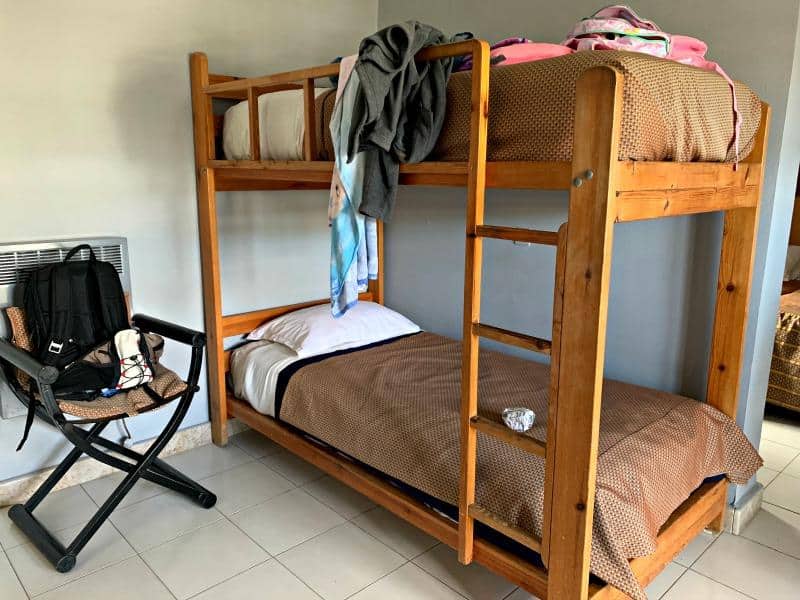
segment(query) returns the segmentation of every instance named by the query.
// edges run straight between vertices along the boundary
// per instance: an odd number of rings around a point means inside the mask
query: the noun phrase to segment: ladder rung
[[[476,504],[471,504],[468,508],[468,514],[474,519],[486,525],[525,546],[537,552],[541,552],[541,540],[535,536],[507,522],[488,510]]]
[[[546,449],[546,445],[542,442],[530,436],[518,433],[510,429],[503,424],[496,421],[479,416],[474,416],[470,420],[473,427],[477,430],[490,435],[518,448],[524,451],[543,457],[545,456]]]
[[[551,349],[551,342],[545,339],[493,326],[480,323],[473,323],[473,333],[479,336],[491,339],[498,342],[545,354],[549,354]]]
[[[532,229],[512,227],[483,225],[476,226],[476,236],[483,237],[528,243],[551,245],[556,246],[558,242],[558,236],[557,232],[545,231]]]

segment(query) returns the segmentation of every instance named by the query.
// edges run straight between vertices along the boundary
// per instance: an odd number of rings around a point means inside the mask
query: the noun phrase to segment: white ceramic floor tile
[[[351,523],[345,523],[289,550],[278,557],[281,563],[327,600],[341,600],[364,588],[397,568],[405,562],[404,558]]]
[[[326,531],[342,523],[344,519],[330,508],[317,500],[301,489],[295,489],[231,516],[232,520],[248,535],[273,555],[278,554],[294,546]]]
[[[43,593],[130,557],[136,553],[133,549],[110,523],[106,523],[99,530],[79,555],[75,567],[68,573],[59,573],[41,554],[32,544],[24,544],[11,549],[7,552],[10,562],[28,593],[33,596]],[[79,526],[53,533],[55,537],[64,544],[68,544],[81,529]]]
[[[800,514],[800,478],[796,478],[785,474],[779,474],[764,491],[764,501],[776,505]]]
[[[713,542],[718,535],[703,531],[694,538],[674,560],[678,564],[689,568]]]
[[[196,596],[191,600],[251,600],[265,594],[264,598],[271,600],[320,600],[319,596],[277,561],[273,559],[252,568]]]
[[[692,569],[716,581],[721,582],[747,595],[764,600],[797,600],[800,587],[800,561],[742,537],[723,533],[694,565]]]
[[[282,447],[255,430],[249,429],[241,433],[231,437],[230,441],[239,447],[254,458],[260,458],[280,451]]]
[[[681,575],[686,571],[686,567],[671,561],[664,569],[645,589],[647,596],[649,600],[657,600],[662,597]]]
[[[22,585],[12,568],[4,552],[0,551],[0,597],[4,600],[27,600],[28,597],[24,590]]]
[[[785,474],[792,475],[792,476],[800,478],[800,456],[798,456],[789,463],[786,467],[783,472]]]
[[[777,471],[782,471],[800,454],[800,450],[796,448],[768,440],[761,440],[761,444],[758,448],[758,452],[764,460],[764,466]]]
[[[303,486],[306,491],[347,519],[350,519],[370,509],[376,505],[363,495],[333,478],[326,476]]]
[[[778,418],[773,416],[767,415],[763,423],[762,430],[762,440],[765,439],[800,449],[800,419],[792,419]]]
[[[184,599],[189,597],[245,571],[269,558],[268,554],[244,534],[233,524],[226,520],[218,522],[178,537],[172,541],[147,551],[140,555],[177,598]]]
[[[182,534],[217,521],[224,516],[214,508],[205,509],[180,494],[165,493],[142,501],[123,509],[113,512],[110,518],[113,523],[137,551],[140,552],[170,540]]]
[[[788,446],[768,440],[762,440],[758,450],[764,461],[764,466],[774,470],[781,471],[796,457],[800,454],[800,449]]]
[[[251,456],[235,445],[231,444],[225,447],[218,447],[212,444],[207,444],[182,453],[171,455],[163,460],[189,477],[195,479],[202,479],[252,460]]]
[[[277,452],[261,459],[263,463],[291,481],[297,485],[302,485],[323,477],[325,473],[309,463],[295,455],[285,450],[281,450]]]
[[[202,480],[202,485],[215,493],[218,497],[216,508],[224,514],[229,515],[264,501],[293,489],[296,485],[259,462],[253,461],[227,470]]]
[[[48,528],[54,531],[68,528],[88,522],[96,511],[98,507],[87,493],[78,485],[50,493],[34,511],[34,516]],[[8,508],[4,508],[0,513],[0,544],[3,548],[8,549],[27,542],[27,539],[10,519],[7,514]]]
[[[747,600],[748,597],[734,590],[688,569],[684,575],[680,577],[677,581],[662,598],[662,600]]]
[[[740,535],[800,559],[800,514],[795,513],[764,502],[761,509],[753,519],[744,529]]]
[[[394,515],[382,507],[376,507],[353,519],[353,523],[360,527],[406,558],[411,559],[437,545],[437,540]]]
[[[463,600],[463,596],[458,594],[440,581],[412,563],[408,563],[379,580],[353,596],[352,600],[405,600],[409,599],[442,600]]]
[[[766,488],[775,478],[780,472],[766,467],[761,467],[756,474],[756,478],[759,484]]]
[[[37,600],[106,600],[110,598],[117,600],[172,600],[173,596],[148,567],[139,557],[133,557],[115,565],[103,569],[51,591],[37,598]]]
[[[518,588],[503,600],[539,600],[537,597],[522,589]]]
[[[84,489],[98,505],[102,504],[109,496],[116,487],[121,483],[124,478],[125,474],[121,473],[116,473],[87,482],[81,485]],[[143,479],[139,479],[134,486],[127,494],[120,503],[116,509],[120,509],[140,501],[160,494],[166,492],[165,488],[159,485]]]
[[[504,598],[514,590],[515,586],[506,580],[492,573],[477,563],[473,563],[467,566],[461,565],[458,561],[456,552],[447,546],[440,544],[413,560],[416,564],[432,575],[436,577],[461,594],[469,598],[477,600],[487,600]]]

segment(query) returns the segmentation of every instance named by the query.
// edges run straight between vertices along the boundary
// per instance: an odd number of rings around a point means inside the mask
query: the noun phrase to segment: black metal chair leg
[[[64,476],[74,464],[84,453],[81,449],[76,447],[70,452],[37,489],[28,500],[25,504],[26,510],[32,513],[41,502]],[[108,424],[107,422],[95,424],[87,433],[87,439],[92,440],[96,438]]]

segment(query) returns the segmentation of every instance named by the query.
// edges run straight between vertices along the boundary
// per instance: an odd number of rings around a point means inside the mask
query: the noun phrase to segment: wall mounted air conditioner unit
[[[87,244],[91,245],[98,259],[112,263],[119,274],[125,294],[130,295],[130,278],[127,239],[123,237],[97,237],[28,242],[0,243],[0,311],[7,306],[21,306],[22,284],[26,281],[30,271],[45,265],[62,261],[70,249],[80,244]],[[7,419],[23,414],[25,409],[7,388],[4,379],[0,374],[0,417]],[[0,320],[0,336],[6,337],[10,336],[10,328],[4,315]],[[88,259],[90,253],[86,250],[82,250],[75,258]]]

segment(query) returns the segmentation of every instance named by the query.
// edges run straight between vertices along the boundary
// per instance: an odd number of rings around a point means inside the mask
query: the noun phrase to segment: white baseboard
[[[25,502],[55,468],[51,467],[46,469],[12,479],[0,482],[0,507]],[[78,461],[54,488],[56,490],[81,484],[111,474],[117,470],[88,457]],[[211,434],[210,423],[205,423],[178,431],[160,455],[164,457],[211,443]],[[247,429],[246,425],[236,419],[231,419],[228,423],[229,435],[233,435]],[[132,448],[139,452],[144,452],[154,440],[150,439],[136,444]]]
[[[747,524],[754,518],[761,508],[763,499],[764,488],[761,484],[756,483],[744,498],[742,498],[735,506],[727,507],[730,514],[729,522],[729,528],[727,522],[725,530],[735,535],[740,535]]]

